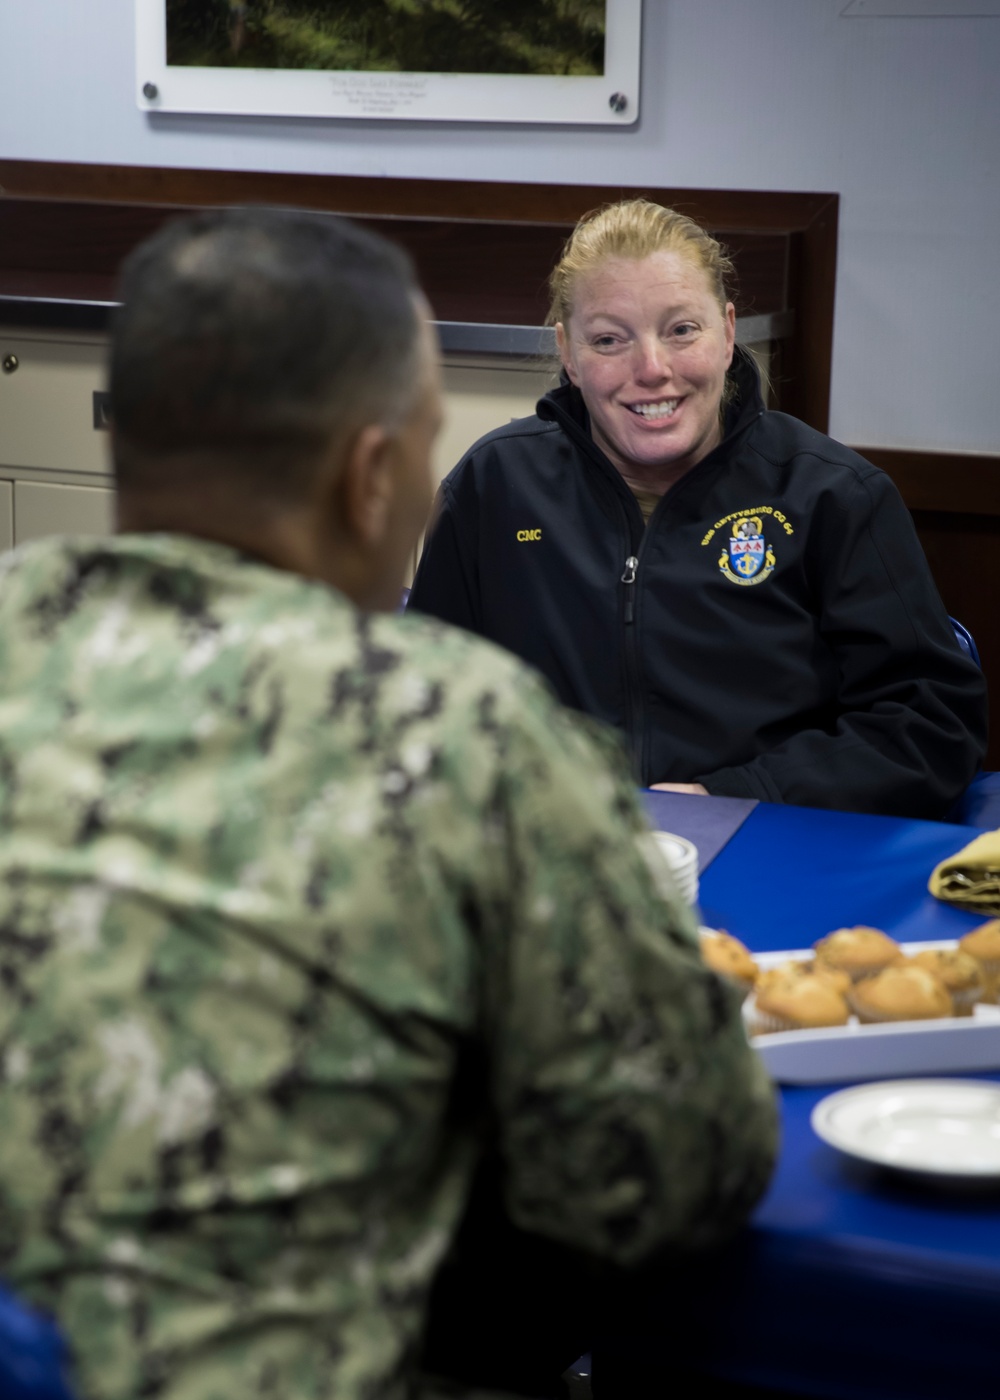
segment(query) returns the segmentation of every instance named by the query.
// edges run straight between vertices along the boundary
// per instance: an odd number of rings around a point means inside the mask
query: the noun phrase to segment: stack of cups
[[[693,906],[697,903],[699,887],[698,878],[698,852],[696,847],[689,841],[682,837],[662,831],[654,831],[653,835],[657,845],[669,865],[679,891],[686,902]]]

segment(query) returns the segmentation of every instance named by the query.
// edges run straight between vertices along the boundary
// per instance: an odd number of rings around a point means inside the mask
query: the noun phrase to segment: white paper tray
[[[773,1078],[780,1083],[805,1085],[887,1078],[908,1075],[1000,1070],[1000,1005],[979,1005],[972,1017],[864,1025],[852,1021],[848,1026],[772,1033],[750,1038]],[[791,959],[811,959],[813,949],[754,954],[758,966],[765,969]],[[956,946],[953,940],[900,944],[907,955],[929,948]]]

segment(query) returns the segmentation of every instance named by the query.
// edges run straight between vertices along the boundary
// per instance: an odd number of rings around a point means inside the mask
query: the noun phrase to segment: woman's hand
[[[702,795],[709,795],[707,789],[700,784],[676,783],[657,783],[650,785],[652,790],[682,793]]]

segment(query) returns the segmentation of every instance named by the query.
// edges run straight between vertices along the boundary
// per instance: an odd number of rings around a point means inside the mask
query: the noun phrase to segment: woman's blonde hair
[[[581,218],[565,246],[561,257],[549,278],[550,306],[546,324],[565,323],[570,318],[574,285],[579,277],[612,258],[642,259],[660,252],[674,252],[691,260],[704,272],[710,289],[724,315],[727,303],[733,300],[731,288],[735,281],[735,266],[718,241],[687,216],[644,199],[634,199],[603,206],[586,214]]]

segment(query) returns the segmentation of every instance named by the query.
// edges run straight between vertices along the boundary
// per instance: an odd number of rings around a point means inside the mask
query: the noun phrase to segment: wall
[[[10,158],[421,177],[835,191],[842,195],[831,432],[852,444],[1000,452],[1000,398],[994,385],[1000,318],[1000,276],[996,251],[1000,211],[1000,18],[848,18],[842,0],[645,0],[642,120],[630,129],[484,127],[368,122],[329,122],[146,116],[133,105],[132,0],[49,0],[43,5],[0,0],[0,152]]]

